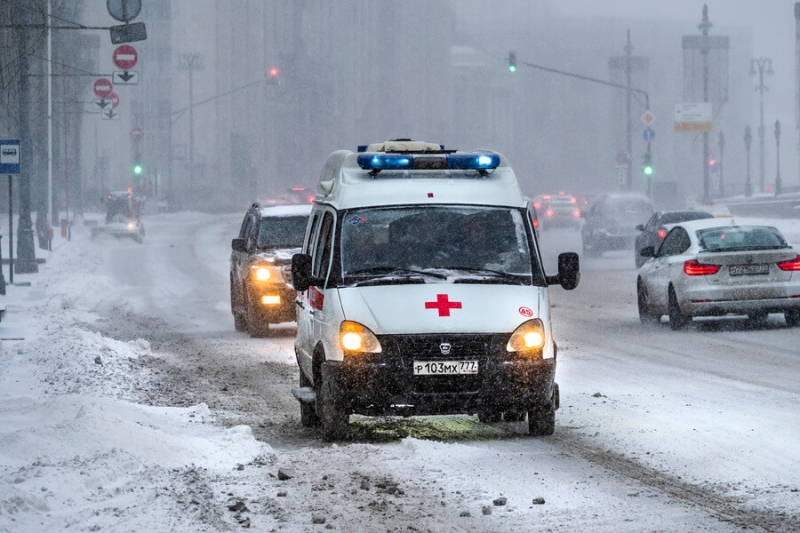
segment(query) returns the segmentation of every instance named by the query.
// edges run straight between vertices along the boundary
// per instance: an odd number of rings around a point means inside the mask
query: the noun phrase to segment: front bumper
[[[250,302],[251,313],[255,313],[258,319],[270,323],[292,322],[296,320],[296,291],[291,287],[279,285],[262,285],[249,287],[248,297]],[[280,303],[263,303],[264,297],[273,298],[277,297]]]
[[[505,341],[495,342],[485,335],[463,336],[452,344],[456,347],[483,346],[488,349],[466,353],[462,350],[453,350],[460,355],[444,356],[425,349],[425,344],[438,346],[437,340],[427,336],[380,337],[384,353],[371,355],[365,354],[364,358],[346,357],[344,362],[326,361],[327,370],[334,378],[343,405],[352,413],[371,415],[473,414],[483,411],[528,410],[539,405],[549,405],[554,395],[556,359],[511,359],[505,352]],[[413,361],[433,361],[438,360],[454,361],[463,360],[478,360],[478,374],[458,375],[413,375]],[[504,352],[495,350],[499,344]]]

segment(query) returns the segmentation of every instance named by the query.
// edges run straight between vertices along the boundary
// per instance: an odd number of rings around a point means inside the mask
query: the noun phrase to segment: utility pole
[[[182,70],[189,70],[189,76],[189,150],[189,189],[194,190],[194,110],[193,87],[193,72],[204,68],[202,55],[197,53],[192,53],[188,54],[182,54],[180,60],[178,68]]]
[[[721,129],[718,134],[719,158],[719,197],[724,199],[725,195],[724,179],[723,168],[725,140],[724,133]]]
[[[709,28],[712,26],[708,18],[708,8],[704,3],[702,15],[702,21],[698,27],[702,32],[703,38],[701,52],[703,63],[703,102],[708,103],[708,56],[709,52],[708,35]],[[703,131],[703,203],[710,203],[709,164],[709,140],[708,131]]]
[[[23,143],[20,152],[20,170],[18,191],[20,208],[18,220],[17,249],[17,257],[13,264],[17,273],[38,273],[38,263],[36,259],[33,238],[33,226],[31,216],[31,197],[30,178],[33,165],[33,144],[29,113],[30,109],[29,56],[27,49],[28,42],[27,13],[22,13],[26,9],[21,9],[21,14],[24,22],[17,27],[18,56],[20,61],[19,84],[19,124],[20,138]],[[11,256],[8,260],[15,260]]]
[[[744,141],[746,149],[746,156],[747,164],[746,171],[745,192],[745,196],[748,197],[752,196],[751,168],[751,164],[750,151],[752,138],[750,125],[745,127]]]
[[[624,49],[626,56],[625,66],[627,91],[626,92],[626,149],[628,154],[632,157],[632,134],[631,111],[631,101],[632,95],[631,90],[632,86],[631,65],[631,54],[633,50],[633,46],[630,39],[630,30],[627,31],[627,41]],[[627,169],[626,190],[629,191],[632,189],[632,164],[629,164]]]
[[[773,75],[772,63],[770,58],[759,57],[751,60],[751,66],[749,74],[752,76],[758,75],[759,79],[759,84],[756,88],[760,96],[760,120],[758,133],[759,135],[759,166],[760,192],[765,192],[765,149],[766,145],[765,140],[764,107],[764,92],[770,89],[764,83],[764,75]]]
[[[776,169],[775,196],[780,195],[782,187],[780,172],[780,138],[781,134],[780,121],[776,120],[775,124],[775,128],[774,132],[776,141]]]

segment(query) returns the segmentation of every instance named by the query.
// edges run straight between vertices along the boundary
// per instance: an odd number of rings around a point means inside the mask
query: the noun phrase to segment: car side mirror
[[[580,279],[580,272],[579,257],[577,253],[573,252],[565,252],[558,255],[558,276],[547,276],[546,279],[548,285],[560,284],[565,290],[573,290],[578,286]]]
[[[655,257],[655,250],[654,246],[644,246],[640,251],[640,256],[643,257]]]
[[[312,259],[310,255],[306,254],[295,254],[292,258],[292,265],[291,269],[292,273],[292,280],[295,290],[302,292],[306,291],[313,283],[312,274]]]
[[[639,224],[634,228],[638,231],[644,231],[645,226],[643,225],[645,224]]]
[[[239,238],[234,238],[231,242],[231,247],[233,251],[240,252],[246,252],[245,241],[245,239]]]

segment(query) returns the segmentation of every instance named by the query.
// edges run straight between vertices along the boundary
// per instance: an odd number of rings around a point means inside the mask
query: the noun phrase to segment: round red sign
[[[142,129],[139,126],[132,128],[131,132],[131,136],[136,140],[138,140],[142,138],[144,134]]]
[[[112,103],[112,108],[114,108],[118,107],[119,103],[119,98],[117,94],[112,92],[108,97],[109,101],[110,99]]]
[[[96,81],[93,86],[93,90],[96,95],[101,98],[105,98],[110,96],[113,91],[113,86],[111,81],[105,78],[101,78]]]
[[[113,53],[113,63],[119,68],[123,70],[128,70],[134,67],[138,59],[138,55],[135,49],[129,45],[125,44],[116,48]]]

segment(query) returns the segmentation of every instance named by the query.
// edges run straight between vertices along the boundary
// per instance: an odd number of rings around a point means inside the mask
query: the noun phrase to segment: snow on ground
[[[736,531],[736,524],[675,499],[678,489],[665,493],[657,486],[611,472],[559,446],[559,440],[516,438],[501,427],[481,429],[502,441],[440,442],[407,437],[399,442],[293,446],[258,439],[250,425],[220,425],[218,412],[201,403],[182,407],[165,405],[162,398],[148,396],[156,367],[142,361],[173,357],[154,349],[148,339],[118,340],[94,331],[108,309],[158,310],[157,299],[115,282],[85,228],[75,228],[70,242],[58,239],[54,251],[36,253],[46,259],[38,274],[15,275],[15,281],[32,285],[7,287],[7,315],[0,324],[0,532],[85,531],[231,531],[246,527],[261,531],[531,531],[537,524],[547,531]],[[585,424],[585,412],[602,403],[621,407],[632,432],[651,432],[654,464],[671,455],[696,458],[688,471],[714,465],[712,449],[702,456],[693,455],[693,439],[672,439],[654,430],[663,420],[647,419],[648,405],[627,404],[625,384],[615,384],[616,399],[586,395],[593,383],[580,383],[579,355],[562,363],[580,393],[559,412],[560,425]],[[211,255],[209,249],[224,250],[231,238],[207,215],[182,213],[150,217],[154,225],[198,225],[199,252],[227,283],[227,256]],[[292,353],[268,348],[253,355],[282,364],[291,363]],[[145,245],[105,243],[135,254],[139,248],[164,244],[148,229]],[[478,425],[474,417],[451,417],[435,422],[466,430]],[[195,287],[169,289],[165,299],[189,298]],[[671,409],[661,395],[651,401],[659,412]],[[648,386],[660,387],[672,377],[656,376]],[[684,414],[691,425],[690,397]],[[626,458],[612,458],[624,471]],[[177,275],[173,265],[164,264],[164,271]],[[746,428],[751,421],[741,418],[734,422]],[[776,457],[777,468],[791,468]],[[774,443],[777,450],[792,443]],[[183,321],[192,322],[190,309]]]

